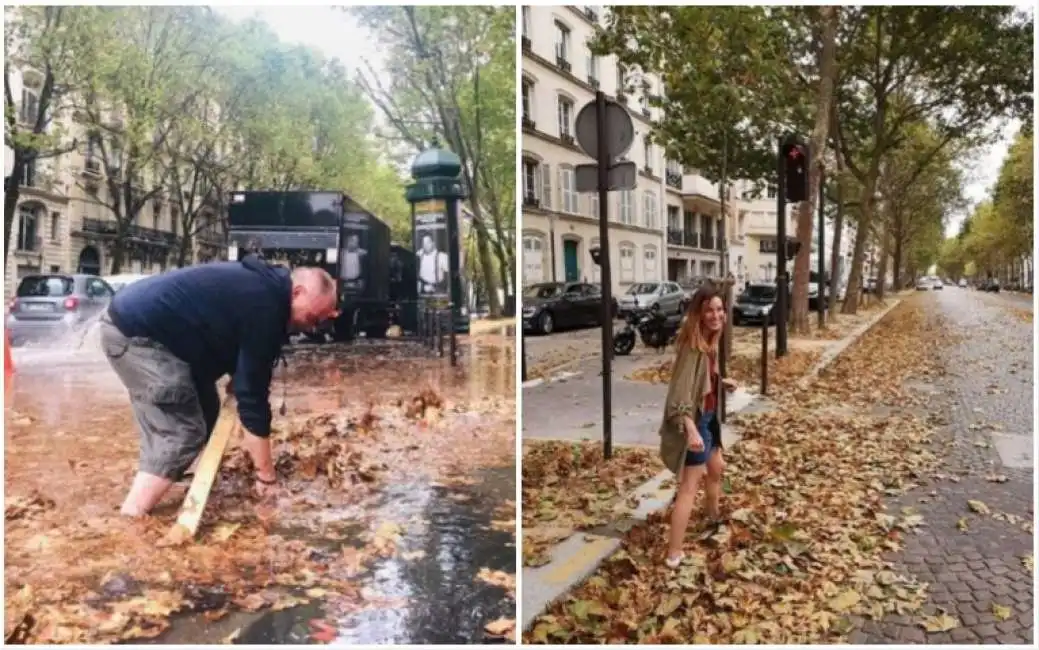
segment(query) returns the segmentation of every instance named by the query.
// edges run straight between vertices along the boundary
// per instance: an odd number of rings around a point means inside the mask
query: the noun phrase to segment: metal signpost
[[[605,460],[612,458],[612,432],[611,373],[613,325],[608,210],[607,194],[611,191],[635,189],[637,176],[635,162],[616,160],[627,152],[634,140],[634,126],[626,108],[615,101],[608,101],[603,91],[597,91],[595,100],[583,106],[576,116],[575,125],[576,138],[583,151],[596,160],[596,164],[578,165],[575,171],[575,183],[577,192],[598,192],[600,243],[598,262],[601,266],[602,306],[603,443]]]

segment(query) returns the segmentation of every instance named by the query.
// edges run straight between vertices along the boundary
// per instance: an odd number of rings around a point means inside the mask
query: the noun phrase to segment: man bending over
[[[272,375],[288,332],[308,330],[336,315],[336,284],[326,271],[314,268],[287,269],[270,265],[251,254],[239,261],[212,263],[175,270],[139,281],[118,292],[101,321],[101,343],[108,360],[127,389],[141,438],[139,469],[120,513],[138,517],[149,513],[175,481],[180,480],[207,443],[218,417],[221,403],[215,382],[230,373],[246,449],[255,467],[255,490],[262,496],[273,492],[277,485],[269,439],[272,415],[268,396]]]

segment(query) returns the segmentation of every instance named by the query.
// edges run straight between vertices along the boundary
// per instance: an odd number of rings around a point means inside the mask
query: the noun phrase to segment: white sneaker
[[[667,566],[672,569],[677,569],[681,564],[685,557],[685,553],[680,553],[676,556],[668,556],[665,561]]]

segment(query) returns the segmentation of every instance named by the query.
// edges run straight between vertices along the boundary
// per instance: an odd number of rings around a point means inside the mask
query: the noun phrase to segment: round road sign
[[[625,154],[631,146],[634,140],[634,126],[631,118],[626,108],[620,104],[611,100],[605,100],[605,126],[606,136],[605,149],[608,159],[613,160]],[[576,139],[584,151],[593,158],[598,158],[599,150],[596,115],[596,102],[594,100],[584,105],[577,115],[575,123]]]

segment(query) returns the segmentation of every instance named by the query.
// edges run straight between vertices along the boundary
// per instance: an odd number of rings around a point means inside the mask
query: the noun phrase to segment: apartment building
[[[24,276],[37,273],[110,273],[112,266],[112,245],[117,231],[114,216],[106,204],[110,202],[103,167],[88,133],[68,114],[56,114],[51,127],[65,131],[68,142],[74,139],[81,145],[75,151],[29,164],[19,180],[19,198],[11,234],[4,287],[5,298],[13,296],[19,280]],[[145,205],[129,228],[122,268],[123,273],[159,272],[175,265],[181,242],[181,214],[162,195]],[[11,70],[10,85],[17,106],[16,117],[23,128],[31,129],[38,111],[40,90],[44,81],[42,73],[24,65],[14,65]],[[219,259],[225,252],[224,236],[217,226],[195,235],[189,255],[189,263]],[[13,151],[5,147],[5,178],[13,172]]]
[[[674,209],[669,208],[667,227],[667,271],[669,280],[680,281],[703,277],[720,277],[726,267],[723,258],[723,236],[727,237],[724,246],[728,261],[728,269],[738,280],[742,278],[743,258],[743,242],[738,219],[739,206],[733,202],[731,187],[723,208],[719,185],[690,170],[674,164],[668,171],[668,183],[674,179],[682,198],[681,205]]]
[[[679,179],[668,173],[662,148],[647,141],[659,109],[649,106],[649,98],[664,91],[659,79],[647,75],[634,79],[618,66],[615,57],[594,57],[586,46],[601,18],[601,8],[578,6],[523,6],[522,11],[522,133],[523,285],[544,281],[600,281],[600,268],[593,263],[589,250],[600,245],[598,195],[576,192],[574,166],[593,162],[575,142],[574,122],[578,111],[593,98],[597,88],[628,107],[635,126],[635,141],[625,158],[636,163],[638,171],[636,190],[608,194],[608,205],[612,291],[620,292],[637,282],[665,279],[665,218],[683,205]],[[635,86],[633,95],[625,91]]]

